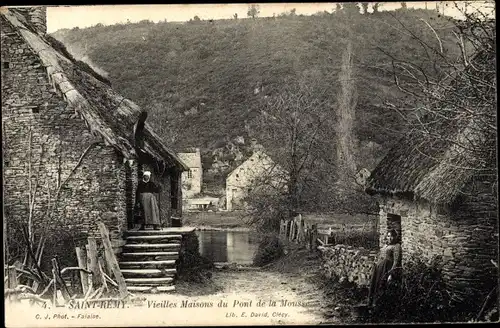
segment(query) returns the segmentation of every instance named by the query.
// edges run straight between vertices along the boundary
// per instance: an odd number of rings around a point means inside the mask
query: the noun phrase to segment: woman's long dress
[[[146,183],[141,181],[138,186],[137,191],[137,198],[141,205],[143,211],[144,219],[144,224],[149,225],[160,225],[160,216],[158,202],[155,194],[160,192],[160,188],[152,182],[148,182]]]
[[[372,271],[372,275],[369,293],[369,303],[371,304],[375,297],[383,287],[386,280],[387,280],[389,271],[393,270],[401,266],[401,247],[399,243],[395,244],[387,245],[382,248],[380,252],[380,256],[378,262],[374,266]]]

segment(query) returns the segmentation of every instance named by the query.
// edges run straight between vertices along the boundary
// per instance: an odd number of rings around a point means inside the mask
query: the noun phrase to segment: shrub
[[[193,233],[183,236],[181,250],[177,265],[178,279],[185,281],[203,282],[205,280],[211,278],[211,272],[210,270],[214,268],[213,262],[203,256],[199,252],[199,243],[197,235]]]
[[[278,259],[284,255],[284,249],[283,245],[277,236],[273,234],[264,234],[260,242],[257,250],[254,256],[253,264],[257,266],[262,266],[270,263]]]
[[[429,266],[416,257],[409,261],[404,270],[403,276],[400,281],[388,284],[384,291],[379,297],[373,310],[370,321],[374,323],[385,322],[440,322],[465,320],[464,314],[466,314],[453,304],[452,298],[446,290],[441,271],[442,267],[438,257],[432,261]]]

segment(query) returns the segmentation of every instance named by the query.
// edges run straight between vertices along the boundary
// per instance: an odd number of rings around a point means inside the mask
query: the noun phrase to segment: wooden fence
[[[319,240],[321,240],[318,231],[317,224],[315,223],[312,224],[305,221],[300,214],[298,216],[290,220],[281,220],[280,225],[280,231],[279,235],[282,240],[299,244],[305,244],[308,249],[312,249],[315,248]]]
[[[116,257],[113,251],[108,230],[102,222],[98,222],[101,238],[102,246],[99,250],[95,237],[89,237],[85,248],[76,247],[78,266],[74,267],[60,268],[57,257],[51,259],[52,269],[51,275],[44,274],[37,265],[38,273],[23,267],[22,264],[5,267],[6,279],[7,287],[5,291],[5,299],[16,302],[22,299],[28,299],[38,302],[45,303],[44,296],[52,294],[52,304],[58,307],[58,291],[61,295],[65,304],[79,296],[88,302],[102,300],[102,296],[118,295],[119,299],[124,299],[130,296]],[[20,280],[26,281],[21,285]],[[115,280],[111,279],[114,275]]]
[[[280,230],[279,234],[281,239],[290,242],[304,245],[309,249],[313,249],[319,245],[327,245],[335,242],[335,235],[337,235],[341,232],[344,233],[347,231],[373,231],[376,235],[377,227],[377,223],[376,216],[369,219],[364,223],[359,223],[359,222],[350,224],[328,223],[323,223],[319,224],[318,221],[306,219],[303,215],[299,214],[299,215],[290,220],[281,220],[280,225]]]

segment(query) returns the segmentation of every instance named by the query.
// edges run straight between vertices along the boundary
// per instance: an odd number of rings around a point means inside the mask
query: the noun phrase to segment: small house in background
[[[416,132],[408,133],[386,156],[372,172],[367,182],[367,193],[379,196],[380,206],[379,223],[381,247],[388,229],[396,229],[401,237],[403,268],[414,257],[430,261],[437,257],[442,260],[444,280],[457,299],[465,299],[470,303],[474,302],[479,308],[487,295],[498,282],[498,270],[491,261],[497,261],[499,244],[498,225],[496,151],[494,135],[487,135],[492,131],[484,125],[486,121],[478,116],[473,119],[462,120],[449,105],[457,102],[450,97],[460,97],[459,101],[471,99],[470,106],[478,106],[479,101],[474,100],[477,91],[467,78],[461,79],[466,75],[459,75],[453,83],[458,92],[447,95],[439,107],[447,109],[440,112],[455,116],[440,128],[439,138]],[[474,65],[468,67],[477,71],[477,67],[494,67],[494,57],[480,54],[471,61]],[[483,95],[494,102],[495,87]],[[487,115],[496,113],[496,108],[478,108]],[[495,77],[494,69],[486,70],[493,81]],[[489,158],[478,154],[488,154]]]
[[[230,211],[235,210],[241,210],[247,208],[244,200],[256,185],[263,184],[273,185],[279,188],[286,180],[286,176],[283,169],[268,156],[260,146],[254,150],[252,155],[229,174],[226,179],[226,210]]]
[[[201,193],[203,174],[202,164],[200,150],[199,148],[195,148],[192,152],[183,152],[177,154],[182,161],[188,166],[189,170],[183,172],[182,177],[182,189],[184,198],[191,198],[195,195]]]
[[[115,246],[123,244],[126,231],[134,225],[135,190],[142,171],[149,170],[154,173],[152,179],[163,187],[159,198],[161,219],[165,220],[172,216],[182,216],[181,173],[188,169],[172,150],[166,147],[145,120],[147,116],[137,105],[115,92],[108,81],[83,62],[75,60],[61,43],[46,34],[46,7],[24,7],[20,8],[3,8],[0,15],[1,27],[2,126],[4,153],[4,211],[9,238],[19,238],[20,224],[32,214],[35,238],[40,238],[42,231],[49,237],[47,242],[60,243],[69,240],[77,242],[91,236],[100,237],[96,221],[101,221],[107,226]],[[59,251],[67,251],[60,245]]]
[[[191,198],[185,199],[183,202],[184,210],[189,212],[208,211],[212,211],[214,212],[219,210],[219,206],[220,198],[218,197],[206,195],[198,195]]]

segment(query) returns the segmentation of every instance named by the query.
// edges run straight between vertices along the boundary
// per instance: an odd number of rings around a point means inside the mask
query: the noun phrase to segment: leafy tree
[[[238,15],[236,12],[233,16],[233,17],[236,21],[238,19]]]
[[[375,2],[373,5],[373,13],[377,13],[379,12],[379,8],[381,4],[380,2]]]
[[[296,8],[294,8],[290,10],[290,16],[296,16]]]
[[[200,21],[201,21],[200,17],[196,15],[193,17],[193,21],[197,22]]]
[[[363,14],[368,14],[368,10],[369,2],[361,2],[361,5],[363,10]]]
[[[260,13],[260,6],[256,4],[251,4],[247,12],[247,16],[253,18],[253,19],[257,17]]]
[[[343,6],[343,11],[348,14],[359,14],[359,8],[357,3],[344,3]]]
[[[407,9],[407,3],[405,2],[401,2],[401,8],[403,9]]]

